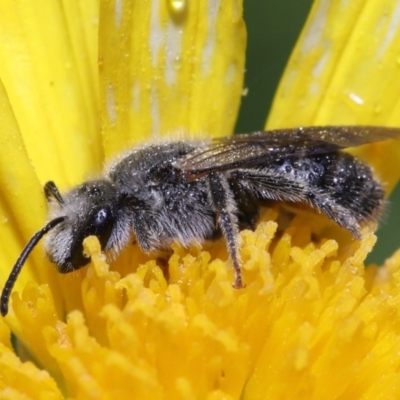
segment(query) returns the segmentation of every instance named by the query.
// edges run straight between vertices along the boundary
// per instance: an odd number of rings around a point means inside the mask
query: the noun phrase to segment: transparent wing
[[[207,145],[181,158],[174,163],[175,167],[180,169],[188,176],[198,177],[213,171],[224,171],[236,168],[249,168],[268,164],[270,162],[275,162],[281,159],[298,158],[314,155],[331,153],[345,148],[392,139],[400,139],[400,128],[394,128],[370,126],[324,126],[322,127],[303,127],[292,129],[274,130],[214,139]]]

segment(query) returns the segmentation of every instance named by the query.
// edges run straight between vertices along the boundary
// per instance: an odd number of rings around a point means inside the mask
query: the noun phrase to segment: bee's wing
[[[271,161],[290,158],[299,158],[314,155],[331,153],[346,148],[391,139],[400,139],[400,128],[394,128],[367,126],[326,126],[322,127],[304,127],[292,129],[274,130],[214,139],[211,143],[181,158],[174,163],[175,167],[194,177],[213,171],[224,171],[236,168],[249,168],[267,164]]]

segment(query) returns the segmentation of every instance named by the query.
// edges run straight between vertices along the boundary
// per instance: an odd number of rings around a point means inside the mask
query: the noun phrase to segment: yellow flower
[[[222,241],[186,250],[175,244],[167,266],[144,255],[136,246],[129,246],[109,268],[94,237],[85,240],[85,249],[93,257],[90,266],[66,275],[58,274],[38,246],[29,258],[15,286],[7,317],[0,319],[0,398],[82,399],[101,398],[171,399],[378,398],[399,398],[400,307],[400,253],[396,253],[379,269],[372,267],[364,270],[364,259],[376,241],[370,227],[365,227],[360,243],[317,214],[303,210],[290,220],[286,229],[278,234],[279,209],[266,209],[256,232],[242,232],[243,275],[247,286],[243,291],[232,289],[233,273]],[[242,92],[246,36],[241,1],[199,2],[180,0],[126,1],[36,2],[4,0],[0,4],[0,115],[2,126],[0,155],[1,279],[4,283],[14,262],[29,237],[45,223],[46,207],[41,188],[51,178],[63,189],[79,183],[100,169],[102,162],[152,134],[169,135],[176,133],[226,135],[232,132]],[[316,2],[281,84],[267,126],[274,127],[316,124],[367,124],[400,126],[398,48],[400,29],[397,19],[399,4],[393,0],[356,1],[350,2]],[[398,179],[399,144],[383,143],[356,152],[373,164],[378,175],[391,189]],[[314,232],[325,239],[313,242]]]

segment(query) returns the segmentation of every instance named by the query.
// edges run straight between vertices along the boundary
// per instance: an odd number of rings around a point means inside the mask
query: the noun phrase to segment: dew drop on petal
[[[355,103],[359,105],[360,105],[364,104],[364,100],[358,95],[354,93],[349,93],[348,95],[351,100]]]
[[[181,61],[181,57],[177,56],[176,56],[173,61],[173,65],[175,70],[180,70],[182,64]]]
[[[171,10],[177,13],[179,13],[183,12],[186,6],[187,1],[185,0],[169,0]]]
[[[382,110],[382,106],[380,102],[376,102],[378,103],[375,103],[374,108],[374,113],[376,114],[380,114]]]

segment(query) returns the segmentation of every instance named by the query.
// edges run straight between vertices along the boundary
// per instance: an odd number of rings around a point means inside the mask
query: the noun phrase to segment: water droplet
[[[380,102],[376,102],[378,103],[375,103],[374,108],[374,113],[376,114],[380,114],[382,110],[382,106]]]
[[[354,93],[349,93],[348,95],[351,100],[357,104],[361,105],[364,104],[364,101],[361,97]]]
[[[185,0],[170,0],[170,4],[171,10],[177,13],[179,13],[183,12],[186,6],[187,1]]]
[[[181,67],[181,58],[180,56],[176,56],[173,61],[173,65],[174,69],[179,70]]]

